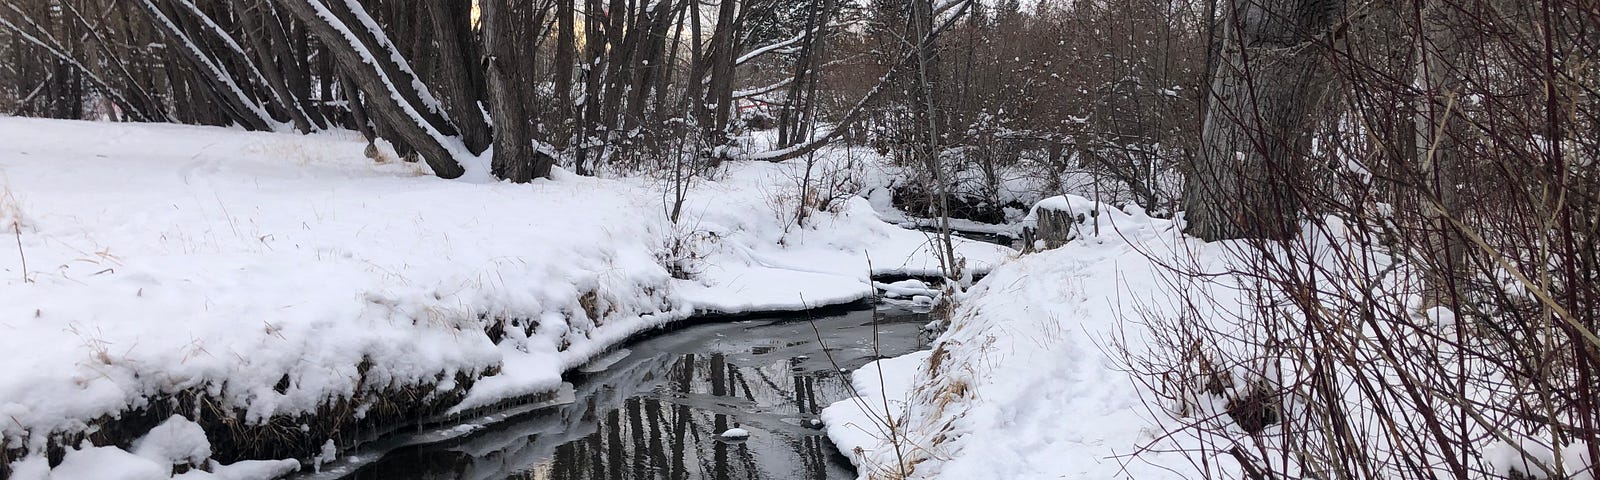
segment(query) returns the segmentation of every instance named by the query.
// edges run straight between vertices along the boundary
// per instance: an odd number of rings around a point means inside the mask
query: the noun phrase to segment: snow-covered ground
[[[1141,291],[1157,296],[1165,288],[1152,261],[1185,241],[1170,222],[1111,208],[1079,197],[1057,197],[1045,202],[1081,213],[1098,210],[1088,221],[1101,221],[1098,237],[1087,224],[1081,242],[1023,257],[998,268],[959,298],[947,331],[937,339],[931,352],[879,361],[852,374],[860,397],[835,403],[823,412],[830,438],[857,464],[861,478],[1008,478],[1132,478],[1141,480],[1196,477],[1184,456],[1168,452],[1180,438],[1160,438],[1174,420],[1163,411],[1146,408],[1142,389],[1113,359],[1113,341],[1139,349],[1143,341],[1137,328],[1124,330],[1120,321],[1140,300]]]
[[[0,394],[0,460],[10,461],[20,479],[38,473],[47,443],[89,436],[130,409],[152,408],[182,392],[200,395],[246,424],[283,420],[346,399],[358,419],[389,390],[408,389],[460,411],[557,386],[562,371],[576,367],[639,332],[699,313],[794,309],[860,300],[871,293],[871,273],[930,274],[939,271],[926,235],[883,223],[865,199],[850,197],[832,213],[816,215],[802,228],[787,220],[785,193],[798,189],[795,164],[739,164],[691,189],[680,223],[666,221],[662,182],[648,179],[596,179],[561,173],[529,185],[471,183],[434,179],[419,164],[375,163],[361,155],[365,143],[349,132],[301,136],[182,126],[53,121],[0,117],[0,246],[15,254],[0,254]],[[972,269],[986,270],[1011,255],[1008,248],[962,241],[957,248]],[[62,468],[139,455],[87,447],[67,452]],[[667,264],[688,272],[675,279]]]
[[[1349,458],[1351,450],[1323,450],[1301,456],[1295,445],[1325,445],[1326,411],[1365,417],[1381,410],[1398,417],[1419,418],[1427,411],[1462,423],[1441,423],[1443,431],[1463,431],[1462,468],[1476,478],[1530,478],[1522,472],[1581,472],[1594,465],[1583,444],[1554,438],[1540,425],[1514,432],[1491,421],[1497,407],[1520,395],[1495,367],[1499,358],[1466,356],[1450,341],[1457,317],[1444,307],[1425,308],[1408,261],[1337,217],[1319,219],[1322,230],[1305,228],[1299,237],[1256,250],[1240,240],[1207,243],[1183,236],[1178,222],[1149,218],[1136,207],[1117,209],[1076,196],[1041,199],[1037,206],[1068,212],[1077,219],[1068,244],[1005,263],[967,291],[955,294],[947,329],[926,353],[880,361],[852,375],[858,397],[833,404],[823,412],[830,438],[857,466],[862,479],[1070,478],[1077,479],[1262,478],[1239,463],[1241,457],[1281,478],[1333,477],[1315,470],[1322,458]],[[1293,249],[1321,268],[1314,298],[1321,318],[1309,318],[1293,309],[1293,294],[1261,279],[1258,260]],[[1319,364],[1304,360],[1328,340],[1283,327],[1357,318],[1375,305],[1408,316],[1366,324],[1339,323],[1351,338],[1415,339],[1398,350],[1365,341],[1336,345],[1342,360]],[[1354,423],[1341,432],[1374,458],[1432,442],[1426,434],[1375,421]],[[1367,390],[1366,384],[1400,385],[1438,358],[1460,365],[1453,375],[1425,372],[1463,397],[1428,397],[1420,404],[1395,399],[1397,390]],[[1374,460],[1367,475],[1397,479],[1416,465]],[[1443,462],[1427,466],[1439,478],[1451,476]],[[1282,322],[1257,321],[1266,306]]]

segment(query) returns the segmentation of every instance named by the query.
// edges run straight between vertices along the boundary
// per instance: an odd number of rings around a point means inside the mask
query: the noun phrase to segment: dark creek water
[[[852,467],[812,422],[823,407],[849,396],[847,376],[837,368],[852,370],[880,356],[898,356],[922,347],[918,332],[927,315],[900,310],[879,311],[875,337],[872,311],[858,311],[815,318],[777,318],[701,324],[640,341],[573,374],[575,401],[478,428],[450,440],[400,448],[356,469],[347,479],[833,479],[854,479]],[[715,435],[735,426],[751,432],[747,442],[724,442]]]

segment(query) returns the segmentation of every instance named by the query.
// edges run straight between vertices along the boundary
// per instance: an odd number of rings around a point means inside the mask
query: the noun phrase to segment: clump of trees
[[[1183,198],[1186,232],[1228,250],[1231,271],[1175,264],[1173,308],[1151,308],[1138,320],[1153,328],[1164,347],[1128,362],[1164,400],[1160,403],[1192,424],[1173,432],[1199,446],[1190,456],[1207,476],[1235,478],[1592,478],[1600,450],[1599,338],[1600,286],[1600,137],[1595,137],[1600,77],[1591,59],[1600,13],[1592,4],[1562,1],[1434,0],[1411,2],[1227,0],[1215,11],[1219,36],[1197,153],[1187,164]],[[1217,288],[1219,273],[1239,281]]]
[[[1197,101],[1205,78],[1207,49],[1204,1],[1036,2],[1025,9],[1017,0],[1005,0],[990,5],[978,4],[961,26],[941,38],[936,103],[941,122],[940,144],[947,152],[946,177],[968,216],[1002,224],[1008,219],[1004,207],[1025,209],[1031,199],[1065,192],[1098,193],[1107,200],[1136,203],[1153,212],[1171,214],[1177,194],[1173,168],[1191,157],[1198,145]],[[909,122],[887,115],[879,120],[880,143],[905,144]]]
[[[826,114],[814,99],[829,40],[841,36],[848,6],[834,0],[722,0],[718,1],[556,0],[517,2],[483,0],[26,0],[0,7],[0,56],[7,58],[0,107],[15,115],[232,125],[248,129],[312,131],[337,127],[360,131],[370,139],[384,139],[404,157],[426,161],[440,177],[460,177],[479,157],[490,157],[494,175],[519,182],[546,175],[555,162],[567,162],[581,174],[611,167],[636,168],[680,149],[705,160],[747,156],[768,160],[794,159],[836,138],[809,134]],[[728,148],[742,124],[739,106],[757,102],[777,105],[782,150],[762,153]],[[785,71],[764,88],[750,83],[764,71]]]

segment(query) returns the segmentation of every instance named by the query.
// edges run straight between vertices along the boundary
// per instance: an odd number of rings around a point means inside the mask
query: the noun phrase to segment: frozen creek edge
[[[561,394],[559,386],[455,411],[478,380],[499,374],[498,365],[482,371],[446,373],[438,371],[433,382],[407,385],[371,386],[364,375],[355,394],[322,402],[313,414],[275,415],[258,422],[246,422],[244,408],[226,407],[209,386],[192,387],[145,397],[139,406],[130,404],[124,410],[85,422],[88,428],[69,432],[51,432],[45,454],[51,464],[60,463],[69,450],[86,445],[129,448],[133,441],[175,415],[186,417],[202,427],[213,448],[211,459],[224,464],[251,460],[294,459],[309,468],[323,456],[330,441],[339,452],[352,451],[403,431],[430,428],[551,401]],[[563,368],[563,375],[626,344],[674,332],[693,325],[783,315],[835,313],[870,307],[871,299],[864,293],[861,298],[826,304],[796,304],[781,308],[733,312],[677,308],[663,297],[660,310],[636,316],[649,321],[622,322],[627,333],[597,349],[589,348]],[[488,318],[481,333],[495,343],[506,335],[505,328],[533,328],[526,323],[504,318]],[[0,450],[0,477],[9,476],[11,463],[29,456],[26,446],[9,444]],[[889,282],[917,277],[898,273],[874,274],[874,281]],[[601,316],[601,312],[586,312],[596,319],[596,330],[602,330],[614,318]],[[368,358],[355,368],[364,373],[373,366]],[[648,289],[633,294],[652,296]]]

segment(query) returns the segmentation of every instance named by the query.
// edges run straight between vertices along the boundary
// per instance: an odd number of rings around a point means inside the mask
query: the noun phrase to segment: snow
[[[1045,207],[1068,208],[1106,220],[1098,237],[1025,257],[999,267],[959,298],[949,328],[933,344],[934,350],[876,362],[851,375],[859,397],[835,403],[823,412],[830,437],[857,466],[862,478],[895,476],[903,464],[910,478],[1198,478],[1187,460],[1157,438],[1172,418],[1145,408],[1138,385],[1106,355],[1104,348],[1113,333],[1124,336],[1117,319],[1131,292],[1160,291],[1153,264],[1139,249],[1169,251],[1178,240],[1168,221],[1116,209],[1077,196],[1046,200]],[[1128,455],[1153,442],[1156,447],[1135,460]],[[1128,342],[1139,342],[1137,335],[1128,334]]]
[[[1563,472],[1570,476],[1583,471],[1591,464],[1586,446],[1581,444],[1567,445],[1558,449],[1552,449],[1549,445],[1547,437],[1545,441],[1529,438],[1521,438],[1514,444],[1503,440],[1495,441],[1483,450],[1483,455],[1492,472],[1510,478],[1515,472],[1540,478],[1549,478],[1551,473],[1545,470],[1559,464]]]
[[[1242,241],[1209,243],[1182,236],[1179,222],[1152,218],[1136,207],[1116,208],[1084,198],[1070,195],[1043,199],[1033,209],[1067,210],[1079,218],[1073,240],[1061,247],[1028,255],[999,266],[970,289],[956,294],[948,328],[933,343],[933,351],[880,361],[851,375],[858,397],[832,404],[823,413],[829,436],[856,465],[862,478],[1115,478],[1156,479],[1246,477],[1227,448],[1261,449],[1268,465],[1286,479],[1308,476],[1298,458],[1265,439],[1314,434],[1298,430],[1322,404],[1285,400],[1274,413],[1287,421],[1273,421],[1257,433],[1248,433],[1230,413],[1229,400],[1266,377],[1287,386],[1310,385],[1309,373],[1288,362],[1266,368],[1244,365],[1258,331],[1258,324],[1239,323],[1263,297],[1276,300],[1284,295],[1253,279],[1249,265],[1257,251],[1242,246]],[[1496,479],[1517,472],[1549,477],[1539,465],[1557,465],[1570,474],[1594,464],[1583,445],[1564,445],[1545,427],[1509,429],[1469,423],[1445,427],[1471,433],[1469,470]],[[1326,231],[1285,242],[1321,254],[1328,290],[1375,289],[1397,290],[1405,265],[1338,218],[1318,219]],[[1200,355],[1228,355],[1224,377],[1233,379],[1221,394],[1188,386],[1193,381],[1140,378],[1131,369],[1183,378],[1186,373],[1161,361],[1188,354],[1160,331],[1162,320],[1214,329],[1219,332]],[[1405,372],[1375,351],[1361,351],[1370,365],[1336,365],[1342,383],[1358,376],[1398,384]],[[1347,432],[1372,453],[1401,447],[1382,426]],[[1503,380],[1492,374],[1462,385],[1473,402],[1496,403]],[[1415,312],[1423,325],[1449,326],[1458,321],[1451,311],[1402,303],[1395,310]],[[1340,411],[1369,412],[1377,407],[1351,383],[1343,383]],[[1482,415],[1441,399],[1428,405],[1444,417]],[[1352,264],[1381,266],[1382,275],[1335,268],[1342,255],[1363,259]],[[1350,312],[1334,294],[1315,297],[1330,312]],[[1453,359],[1450,347],[1412,353]],[[1417,407],[1398,402],[1380,407],[1402,412]],[[1174,264],[1195,276],[1174,278]],[[1372,300],[1404,302],[1412,296]],[[1293,389],[1287,398],[1305,394]]]
[[[52,469],[43,456],[32,456],[12,464],[12,478],[16,480],[66,480],[85,479],[108,480],[246,480],[278,478],[300,469],[299,462],[292,460],[267,460],[243,461],[225,465],[213,461],[207,463],[205,470],[194,469],[174,476],[172,464],[140,454],[136,454],[114,447],[91,447],[67,450],[61,463]]]
[[[892,298],[923,296],[936,296],[940,294],[939,290],[934,289],[922,281],[914,279],[909,279],[891,283],[875,283],[876,288],[884,292],[885,296]]]
[[[177,480],[241,480],[277,478],[282,477],[297,470],[300,466],[298,462],[291,460],[255,460],[237,462],[232,464],[222,465],[213,462],[209,472],[196,470],[173,476]]]
[[[136,455],[164,465],[173,465],[182,464],[199,465],[211,456],[211,446],[202,428],[197,424],[181,416],[174,415],[150,431],[143,437],[133,443],[132,452]]]
[[[812,34],[815,30],[803,31],[793,37],[753,49],[737,58],[734,63],[736,65],[742,65],[760,56],[771,52],[794,44],[804,40]]]
[[[311,461],[314,469],[320,471],[320,467],[325,464],[338,460],[338,452],[337,447],[332,439],[328,439],[322,446],[317,456]]]
[[[0,227],[0,242],[13,243],[0,257],[0,391],[0,434],[6,447],[42,453],[49,433],[82,432],[93,422],[181,391],[201,392],[248,423],[312,412],[329,400],[408,386],[450,390],[458,373],[479,378],[457,412],[560,387],[560,373],[585,364],[639,333],[697,314],[786,310],[856,301],[873,294],[870,274],[928,275],[940,272],[926,235],[884,223],[865,200],[853,198],[796,226],[781,193],[795,190],[795,163],[735,164],[690,190],[683,222],[665,220],[661,182],[642,178],[599,179],[562,173],[527,185],[438,180],[418,164],[375,164],[361,154],[367,144],[351,131],[298,135],[200,127],[77,122],[0,117]],[[1003,247],[965,240],[956,247],[971,269],[988,270],[1013,254]],[[68,458],[144,461],[144,457],[89,448],[68,452]],[[190,429],[174,418],[151,447],[180,445]],[[675,279],[664,265],[675,258],[693,274]],[[493,327],[506,333],[497,344],[482,332]],[[675,257],[671,245],[687,245],[691,255]],[[34,464],[32,455],[13,465],[20,472]]]
[[[726,440],[740,440],[749,438],[750,432],[742,428],[731,428],[720,433],[719,437]]]
[[[621,361],[631,355],[631,350],[626,348],[622,348],[590,361],[582,366],[578,367],[578,371],[585,373],[594,373],[601,372]]]
[[[831,442],[850,459],[864,479],[882,465],[882,461],[893,458],[893,445],[882,440],[898,436],[891,426],[903,413],[907,396],[913,388],[918,368],[930,358],[931,351],[924,350],[897,357],[875,361],[864,366],[851,375],[852,389],[858,396],[837,402],[824,409],[820,418],[826,426],[826,432]]]
[[[48,471],[48,475],[33,478],[68,479],[79,478],[137,480],[170,479],[170,467],[129,453],[114,447],[92,447],[68,452],[60,465]],[[25,480],[42,472],[36,467],[25,471],[18,469],[18,480]]]

